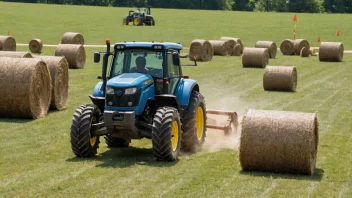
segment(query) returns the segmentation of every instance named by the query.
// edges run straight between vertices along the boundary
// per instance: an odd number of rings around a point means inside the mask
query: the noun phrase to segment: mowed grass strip
[[[211,62],[199,63],[199,67],[183,67],[183,73],[200,82],[201,92],[205,95],[208,108],[236,110],[242,116],[248,108],[314,112],[318,112],[320,133],[316,173],[312,176],[307,176],[253,172],[242,172],[238,159],[238,151],[229,149],[211,153],[203,152],[188,156],[183,154],[177,163],[154,162],[150,140],[134,140],[128,149],[108,149],[103,139],[96,157],[89,159],[79,159],[74,157],[70,147],[69,131],[74,110],[80,104],[91,103],[87,94],[91,94],[101,72],[101,64],[93,64],[93,52],[104,49],[86,48],[87,60],[85,68],[81,70],[70,70],[68,109],[61,111],[50,111],[47,117],[37,120],[12,119],[0,118],[0,196],[53,197],[64,196],[87,197],[99,196],[138,197],[231,197],[239,196],[249,197],[290,197],[299,195],[303,197],[352,197],[352,155],[350,151],[352,147],[352,109],[350,101],[352,97],[351,78],[351,67],[352,55],[346,53],[342,63],[320,63],[317,56],[306,58],[282,56],[280,51],[276,59],[270,59],[269,65],[295,65],[298,73],[298,85],[295,93],[279,92],[264,92],[262,85],[263,69],[242,69],[241,57],[215,57]],[[245,45],[254,45],[256,41],[265,39],[279,41],[292,32],[291,14],[205,11],[171,10],[177,18],[169,16],[170,10],[152,9],[157,21],[156,27],[123,27],[121,17],[126,14],[128,9],[91,7],[1,3],[4,18],[1,23],[5,29],[9,28],[18,42],[24,43],[34,37],[40,37],[45,42],[52,44],[58,43],[65,31],[76,31],[83,34],[87,44],[102,44],[107,37],[115,41],[132,40],[150,40],[179,41],[186,46],[194,38],[202,38],[217,39],[221,36],[233,33],[244,41]],[[306,34],[306,39],[315,38],[315,33],[324,26],[316,22],[324,19],[331,22],[329,27],[321,30],[333,29],[340,21],[347,21],[339,25],[347,27],[350,15],[300,14],[297,29],[305,25],[306,29],[300,34]],[[53,55],[56,48],[44,47],[42,55]],[[28,51],[28,47],[18,47],[16,51]],[[43,12],[26,12],[34,8]],[[343,34],[339,39],[350,39]],[[330,38],[336,40],[333,30]],[[187,59],[182,59],[182,63],[188,63]],[[260,23],[254,19],[261,17]],[[346,40],[346,49],[350,48]],[[103,22],[104,16],[109,21]]]

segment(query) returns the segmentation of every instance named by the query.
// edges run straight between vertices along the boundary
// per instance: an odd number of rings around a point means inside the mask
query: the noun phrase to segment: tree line
[[[301,12],[320,13],[324,12],[335,13],[352,13],[352,0],[4,0],[2,1],[15,2],[37,3],[58,4],[103,6],[126,7],[145,7],[150,6],[154,8],[167,8],[190,9],[219,10],[253,11],[280,12]]]

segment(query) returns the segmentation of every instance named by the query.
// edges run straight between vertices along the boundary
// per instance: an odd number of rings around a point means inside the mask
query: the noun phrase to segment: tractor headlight
[[[125,95],[127,95],[134,94],[137,90],[137,88],[133,87],[135,88],[129,88],[125,89]]]
[[[106,94],[114,94],[114,89],[110,87],[106,87]]]

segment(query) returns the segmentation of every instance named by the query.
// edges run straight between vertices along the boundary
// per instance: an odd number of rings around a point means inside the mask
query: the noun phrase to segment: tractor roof
[[[178,50],[182,50],[182,45],[177,43],[169,42],[117,42],[119,43],[115,43],[115,48],[120,45],[122,45],[126,48],[154,48],[152,47],[156,45],[159,46],[163,46],[164,49],[171,49]]]

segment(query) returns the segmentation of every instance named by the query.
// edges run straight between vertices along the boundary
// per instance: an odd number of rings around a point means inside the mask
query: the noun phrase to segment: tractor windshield
[[[112,63],[111,73],[110,76],[111,78],[119,75],[123,73],[142,73],[149,74],[156,78],[163,78],[163,64],[164,56],[162,51],[149,50],[143,49],[128,49],[121,51],[116,51],[114,55],[114,59]]]

